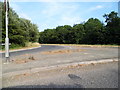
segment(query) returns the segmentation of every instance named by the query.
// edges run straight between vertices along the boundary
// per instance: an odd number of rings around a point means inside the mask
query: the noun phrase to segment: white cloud
[[[104,8],[102,5],[98,5],[94,7],[92,7],[88,10],[90,11],[93,11]]]
[[[61,11],[60,10],[59,4],[55,3],[49,3],[45,5],[47,6],[46,7],[42,12],[42,14],[45,14],[48,18],[57,14],[59,12],[57,11]]]
[[[23,13],[19,13],[19,16],[22,18],[29,19],[27,20],[32,20],[27,14]]]
[[[53,2],[46,4],[46,8],[42,11],[42,14],[47,15],[45,16],[49,18],[56,15],[61,15],[61,13],[65,15],[68,15],[69,13],[69,15],[73,13],[78,7],[77,5],[67,5],[63,3]]]
[[[74,24],[78,24],[84,21],[82,18],[78,17],[68,16],[70,17],[66,16],[63,16],[58,19],[60,20],[57,20],[53,23],[52,24],[50,20],[46,20],[49,22],[43,23],[38,23],[39,29],[41,31],[43,31],[45,29],[52,29],[57,27],[58,26],[69,25],[73,26]]]
[[[75,17],[71,16],[72,17],[63,16],[60,21],[56,22],[60,24],[58,25],[71,25],[72,27],[72,25],[81,23],[81,22],[84,20],[79,17]]]
[[[44,29],[46,29],[46,27],[49,28],[54,28],[58,26],[65,25],[69,25],[73,26],[72,25],[80,23],[84,21],[84,20],[80,18],[80,14],[77,14],[76,11],[78,11],[80,6],[80,5],[75,4],[71,3],[73,4],[67,3],[69,4],[64,3],[53,2],[49,3],[45,3],[44,7],[45,5],[45,7],[42,12],[43,16],[44,16],[46,21],[43,21],[47,24],[46,25],[42,23],[40,24],[39,25],[41,31]]]
[[[65,24],[70,25],[71,25],[79,23],[83,21],[80,17],[80,15],[77,15],[76,12],[79,8],[80,6],[75,4],[71,4],[61,3],[56,2],[52,2],[44,5],[47,7],[42,11],[42,13],[47,19],[46,23],[48,23],[46,24],[50,25],[51,21],[50,23],[51,19],[52,19],[55,24],[56,22],[57,26],[60,25],[67,25]],[[54,19],[58,18],[57,19],[57,20]],[[47,26],[49,27],[51,26],[49,26]]]

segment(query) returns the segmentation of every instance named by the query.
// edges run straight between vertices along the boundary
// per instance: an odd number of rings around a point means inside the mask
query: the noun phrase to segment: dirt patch
[[[21,59],[17,59],[11,61],[16,64],[21,64],[30,62],[36,60],[34,56],[28,56],[28,57]]]
[[[72,65],[65,67],[68,68],[74,68],[86,66],[83,64],[79,64],[77,65]]]
[[[92,66],[103,64],[111,63],[113,62],[98,62],[100,63],[96,63],[84,64],[80,64],[74,65],[70,65],[64,68],[77,68],[87,66],[93,65]],[[117,61],[112,61],[115,62]]]
[[[70,53],[77,52],[86,51],[84,50],[78,49],[74,49],[72,50],[59,50],[51,51],[41,52],[41,54],[59,54]]]
[[[17,60],[13,62],[16,64],[20,64],[27,63],[29,61],[27,60]]]
[[[16,75],[15,74],[14,79],[22,78],[20,77],[27,77],[31,75],[30,73],[25,73],[23,74]]]

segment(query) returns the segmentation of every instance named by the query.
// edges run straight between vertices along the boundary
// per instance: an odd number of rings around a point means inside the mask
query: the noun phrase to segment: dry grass
[[[32,56],[31,56],[27,59],[34,60],[36,59]]]
[[[83,47],[120,47],[119,45],[91,45],[79,44],[40,44],[43,45],[50,45],[63,46],[70,46]]]
[[[51,51],[41,52],[41,54],[59,54],[70,53],[77,52],[86,51],[84,50],[79,49],[75,49],[73,50],[57,50]]]
[[[38,43],[34,43],[28,42],[28,44],[27,42],[25,46],[28,47],[33,47],[40,46],[40,44]]]
[[[15,74],[14,79],[22,78],[20,77],[26,77],[32,75],[29,73],[25,73],[23,74],[16,75]]]
[[[30,56],[27,57],[22,59],[17,59],[11,61],[16,64],[21,64],[30,62],[36,60],[35,57],[30,55]]]
[[[29,61],[27,60],[17,60],[13,62],[16,64],[20,64],[27,63]]]

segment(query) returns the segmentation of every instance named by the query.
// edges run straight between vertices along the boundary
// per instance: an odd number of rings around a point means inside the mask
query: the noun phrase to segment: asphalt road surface
[[[60,49],[65,47],[60,46],[50,45],[41,45],[41,47],[33,49],[24,50],[12,52],[10,52],[10,57],[19,56],[19,55],[30,54],[32,53],[33,54],[37,52],[39,52],[51,50]],[[5,57],[5,53],[2,53],[2,58],[4,58]]]
[[[3,87],[6,88],[39,88],[118,88],[118,62],[114,62],[112,63],[100,64],[84,66],[80,67],[82,66],[71,68],[63,68],[45,71],[39,72],[40,73],[36,73],[29,75],[18,75],[13,77],[5,78],[3,76]]]
[[[118,48],[107,48],[87,47],[82,47],[66,46],[43,46],[39,48],[34,50],[35,49],[31,50],[16,52],[12,53],[11,58],[9,59],[13,60],[8,64],[3,64],[2,67],[3,69],[2,73],[5,73],[18,71],[27,69],[36,68],[47,67],[57,65],[72,63],[74,63],[88,61],[106,59],[111,59],[118,58]]]
[[[31,74],[33,73],[27,74],[27,73],[23,75],[18,75],[10,77],[11,76],[4,77],[4,75],[2,80],[3,82],[3,87],[16,87],[35,88],[45,87],[60,88],[73,88],[71,87],[80,88],[117,88],[118,86],[118,63],[116,62],[112,62],[114,63],[99,64],[86,66],[85,67],[65,68],[47,71],[42,71],[37,73]],[[107,59],[111,59],[118,58],[118,48],[102,47],[86,47],[66,46],[44,46],[44,45],[41,47],[36,49],[20,51],[11,53],[11,59],[12,61],[8,64],[3,64],[2,67],[2,73],[4,74],[19,71],[35,68],[47,67],[56,65],[60,65],[64,64],[81,62],[94,60]]]
[[[61,49],[63,49],[67,47],[68,47],[69,50],[72,46],[62,46],[48,45],[41,45],[41,47],[33,49],[30,49],[18,51],[10,52],[10,57],[21,56],[19,55],[30,54],[34,54],[38,52],[49,51]],[[115,51],[117,56],[118,54],[118,48],[117,47],[113,47],[111,48],[107,48],[108,49],[111,51],[112,49],[114,54]],[[83,49],[92,50],[93,51],[94,49],[94,52],[97,48],[86,47],[82,47],[79,49]],[[2,55],[3,60],[5,56],[5,53],[0,53],[0,57]],[[101,50],[104,51],[102,49],[107,49],[105,48],[102,48]],[[99,50],[99,52],[100,52],[100,51]],[[105,52],[105,53],[106,53],[107,52]],[[103,53],[104,53],[104,52],[103,52]]]

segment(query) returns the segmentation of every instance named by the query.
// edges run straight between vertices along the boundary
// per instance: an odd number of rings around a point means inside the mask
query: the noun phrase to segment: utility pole
[[[9,5],[9,0],[4,0],[5,6],[5,16],[6,14],[5,19],[6,28],[6,32],[5,45],[5,52],[6,62],[9,62],[9,44],[8,31],[8,13],[9,7],[8,3]]]

